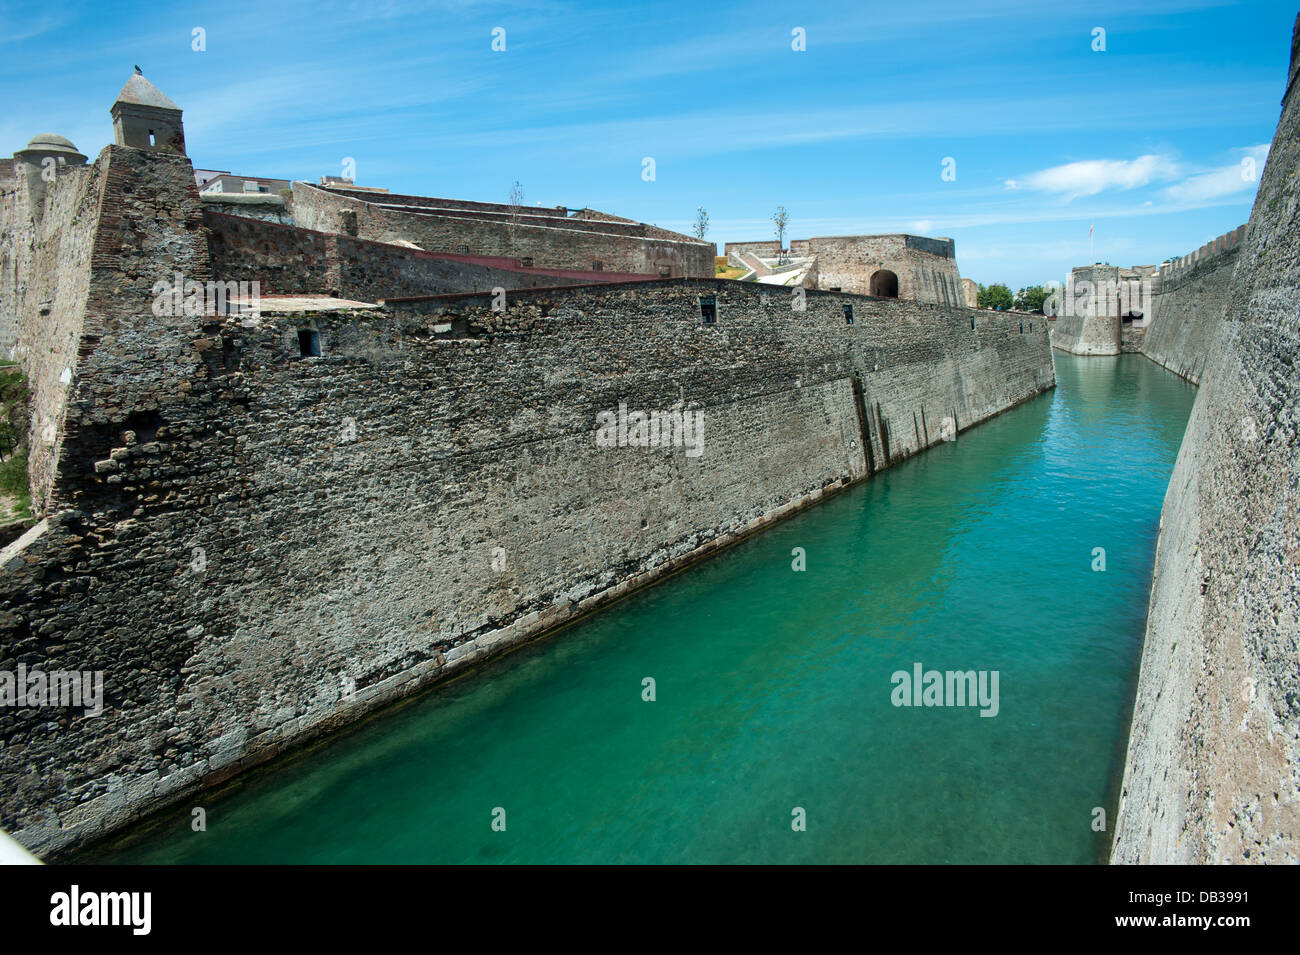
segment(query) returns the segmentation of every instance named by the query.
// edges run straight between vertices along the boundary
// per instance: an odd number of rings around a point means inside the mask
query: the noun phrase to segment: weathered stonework
[[[813,258],[806,285],[810,287],[950,306],[961,306],[967,301],[956,264],[954,240],[901,234],[822,237],[789,241],[790,256]],[[749,268],[755,265],[753,256],[773,257],[781,251],[775,240],[752,242],[731,242],[724,244],[729,263]]]
[[[579,271],[603,271],[667,277],[711,277],[714,273],[715,245],[642,223],[588,210],[572,215],[526,207],[516,210],[500,204],[320,188],[303,182],[294,182],[292,202],[295,224],[310,230],[346,234],[383,243],[409,242],[427,252],[530,259],[538,267]]]
[[[165,387],[151,412],[118,409],[116,420],[78,428],[64,455],[56,494],[62,511],[4,555],[1,645],[8,660],[106,671],[108,708],[102,718],[58,717],[35,711],[2,714],[0,821],[25,844],[45,852],[71,847],[574,617],[945,437],[945,417],[963,429],[1053,385],[1046,329],[1024,334],[1011,319],[937,307],[810,292],[807,312],[793,312],[786,297],[738,282],[685,281],[520,292],[499,315],[486,297],[451,296],[439,308],[193,321],[188,334],[186,387]],[[705,451],[595,447],[596,414],[624,403],[642,409],[697,408],[706,414]],[[77,379],[83,415],[116,386],[115,374]],[[306,324],[320,335],[321,358],[299,358],[297,331]],[[718,323],[701,322],[700,296],[716,296]]]
[[[205,223],[210,236],[212,272],[219,281],[258,281],[261,294],[327,294],[370,302],[381,298],[496,288],[513,289],[579,284],[597,280],[614,282],[642,278],[611,273],[598,276],[518,266],[517,260],[498,260],[497,266],[344,235],[324,233],[266,221],[214,212],[205,198]]]
[[[1189,381],[1198,383],[1228,307],[1234,273],[1247,227],[1242,226],[1204,246],[1196,252],[1161,266],[1158,290],[1153,297],[1153,312],[1141,350],[1152,360]]]
[[[61,173],[34,203],[10,165],[3,167],[1,326],[33,381],[34,423],[51,434],[33,443],[32,481],[41,523],[0,552],[0,670],[103,671],[105,698],[102,716],[55,708],[0,708],[0,826],[40,853],[63,853],[591,610],[1053,386],[1055,379],[1045,325],[954,307],[810,291],[800,311],[791,295],[748,283],[678,279],[509,290],[503,307],[494,293],[428,294],[500,277],[489,267],[339,232],[325,233],[205,210],[189,160],[172,150],[112,145],[92,165]],[[160,309],[156,285],[179,276],[196,283],[259,279],[272,291],[305,292],[295,307],[265,299],[260,314]],[[599,447],[598,415],[619,409],[703,412],[701,446]],[[673,239],[585,209],[579,246],[613,233],[645,252]],[[344,304],[343,297],[389,301],[384,308]]]
[[[1154,358],[1201,383],[1165,501],[1146,636],[1111,859],[1124,863],[1300,862],[1300,518],[1297,514],[1300,474],[1295,451],[1300,434],[1300,189],[1294,173],[1300,162],[1300,23],[1298,19],[1283,111],[1226,295],[1218,294],[1226,258],[1163,288],[1162,295],[1186,293],[1185,306],[1206,295],[1181,332],[1171,326],[1156,334],[1173,312],[1159,313],[1146,343]]]

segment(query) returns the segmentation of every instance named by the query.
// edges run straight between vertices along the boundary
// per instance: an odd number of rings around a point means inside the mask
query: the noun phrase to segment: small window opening
[[[525,256],[520,259],[520,263],[522,267],[528,268],[532,268],[534,264],[534,259],[530,256]]]
[[[156,145],[155,133],[154,130],[148,130],[148,142],[151,147]]]
[[[854,310],[852,304],[845,304],[843,307],[843,311],[846,325],[854,325]]]
[[[603,271],[603,261],[595,261],[593,264],[593,271]]]
[[[671,277],[671,266],[665,265],[658,266],[658,273],[660,277],[665,278]]]
[[[704,324],[712,324],[716,322],[717,316],[716,296],[700,296],[700,307],[702,320]]]
[[[1020,333],[1023,334],[1024,332],[1024,324],[1022,321],[1020,324]]]
[[[457,250],[458,254],[468,254],[469,250],[468,245],[458,245]]]
[[[973,315],[970,319],[970,326],[972,330],[975,328],[975,321],[973,317]]]
[[[301,357],[317,357],[321,355],[319,338],[319,334],[316,330],[310,329],[299,329],[298,336]]]

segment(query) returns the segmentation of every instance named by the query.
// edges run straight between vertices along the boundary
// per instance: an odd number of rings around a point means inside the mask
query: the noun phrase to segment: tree
[[[779,206],[771,218],[776,228],[776,235],[778,239],[778,245],[780,249],[784,249],[784,238],[789,222],[789,215],[783,206]]]
[[[977,302],[979,307],[1001,310],[1012,309],[1014,302],[1012,294],[1007,286],[1001,283],[996,283],[986,287],[981,284],[978,291]]]
[[[1014,301],[1014,308],[1021,311],[1042,314],[1043,306],[1050,293],[1041,284],[1020,289],[1016,294]]]
[[[703,240],[707,233],[709,226],[709,217],[707,212],[703,206],[697,207],[697,213],[693,233],[697,238]]]

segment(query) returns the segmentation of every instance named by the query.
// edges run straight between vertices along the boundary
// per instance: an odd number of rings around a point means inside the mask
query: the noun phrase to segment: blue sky
[[[1094,259],[1140,265],[1184,253],[1247,220],[1255,190],[1242,159],[1262,161],[1276,124],[1287,68],[1295,3],[1161,2],[1029,3],[1006,0],[820,4],[770,3],[363,2],[154,4],[61,2],[0,4],[0,152],[8,156],[38,131],[65,134],[92,157],[111,139],[110,105],[135,65],[183,108],[189,153],[196,166],[264,176],[315,179],[355,159],[358,183],[406,192],[504,202],[518,179],[530,204],[590,206],[688,232],[697,206],[707,207],[715,242],[771,238],[774,207],[788,208],[793,237],[900,231],[955,237],[960,272],[981,282],[1005,281],[1015,288],[1056,278],[1089,259],[1089,226],[1095,224]],[[505,28],[505,52],[492,51],[493,28]],[[206,51],[192,50],[194,28],[206,30]],[[791,49],[795,27],[805,30],[806,51]],[[642,179],[643,158],[655,159],[655,180]],[[1097,27],[1105,30],[1105,52],[1092,50]],[[944,158],[952,158],[955,179],[943,180]]]

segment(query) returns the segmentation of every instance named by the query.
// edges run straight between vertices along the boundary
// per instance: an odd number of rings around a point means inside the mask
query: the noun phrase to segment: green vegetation
[[[1007,286],[1001,283],[996,283],[988,286],[979,285],[977,301],[978,307],[1002,310],[1008,310],[1013,307],[1014,301],[1012,294]]]
[[[715,256],[715,277],[726,279],[738,279],[750,270],[743,268],[736,268],[728,265],[726,256]]]
[[[15,520],[25,520],[32,517],[30,493],[27,468],[27,454],[25,448],[21,448],[0,462],[0,523],[8,523]]]
[[[32,517],[27,467],[27,450],[23,443],[25,435],[29,393],[25,376],[15,362],[0,361],[0,523]]]
[[[1050,293],[1040,285],[1020,289],[1015,295],[1014,302],[1014,308],[1021,311],[1041,314],[1043,310],[1043,305]]]

